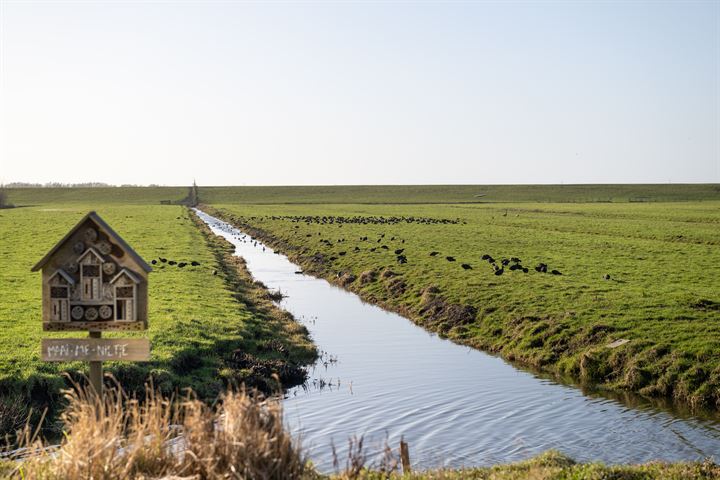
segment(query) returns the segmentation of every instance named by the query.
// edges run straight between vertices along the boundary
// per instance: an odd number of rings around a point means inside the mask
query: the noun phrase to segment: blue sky
[[[208,184],[266,185],[289,184],[720,182],[720,2],[515,2],[397,3],[83,2],[0,2],[0,181],[103,181],[111,183]]]

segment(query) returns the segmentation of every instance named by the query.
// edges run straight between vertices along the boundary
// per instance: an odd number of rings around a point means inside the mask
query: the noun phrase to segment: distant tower
[[[193,180],[193,184],[190,190],[188,197],[188,202],[189,206],[194,207],[198,205],[199,201],[199,190],[195,180]]]

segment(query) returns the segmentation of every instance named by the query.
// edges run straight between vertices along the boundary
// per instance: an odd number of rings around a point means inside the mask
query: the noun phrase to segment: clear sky
[[[0,2],[0,181],[188,184],[195,178],[200,185],[351,184],[720,182],[720,2],[461,2],[453,3],[371,2],[336,3],[144,2]]]

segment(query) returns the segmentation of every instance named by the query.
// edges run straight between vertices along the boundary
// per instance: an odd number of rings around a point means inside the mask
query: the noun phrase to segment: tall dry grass
[[[262,398],[255,392],[240,390],[223,394],[213,406],[209,406],[189,394],[181,398],[164,398],[149,387],[142,402],[126,396],[120,386],[107,390],[102,400],[88,388],[78,387],[65,393],[68,405],[62,416],[65,428],[64,437],[57,449],[48,450],[42,441],[27,428],[22,433],[25,461],[17,463],[5,462],[3,474],[12,478],[37,479],[74,479],[111,480],[168,478],[217,479],[298,479],[308,472],[307,462],[300,445],[284,428],[281,402]]]

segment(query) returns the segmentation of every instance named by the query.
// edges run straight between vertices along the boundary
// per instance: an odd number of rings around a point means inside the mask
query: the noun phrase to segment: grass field
[[[455,203],[538,202],[624,202],[693,201],[720,200],[720,184],[645,184],[641,185],[442,185],[354,186],[210,187],[201,187],[203,201],[207,203],[256,204],[370,204]],[[104,204],[111,203],[131,204],[148,203],[159,203],[164,200],[180,200],[188,193],[187,187],[124,187],[120,188],[33,188],[9,189],[9,201],[17,205],[36,205],[56,203]]]
[[[85,371],[85,364],[46,363],[39,360],[41,338],[57,337],[63,334],[44,333],[41,326],[40,275],[29,270],[89,209],[96,209],[148,262],[159,257],[189,262],[195,259],[201,266],[180,268],[159,263],[150,275],[149,332],[116,335],[147,335],[152,343],[152,361],[145,363],[107,364],[127,389],[141,388],[149,375],[162,391],[192,387],[202,397],[214,398],[227,383],[236,380],[257,380],[250,371],[234,368],[230,359],[236,348],[262,359],[285,359],[283,355],[265,347],[273,340],[285,345],[291,362],[304,363],[314,359],[314,350],[303,327],[273,309],[264,289],[257,287],[246,274],[218,261],[226,252],[223,245],[214,239],[209,242],[190,216],[189,210],[181,206],[91,205],[54,205],[0,210],[0,356],[0,391],[2,395],[0,418],[10,418],[19,397],[31,399],[37,406],[52,404],[64,382],[60,371]],[[66,334],[70,337],[84,336],[80,331]]]
[[[720,201],[674,203],[572,204],[531,203],[456,205],[267,205],[213,204],[227,220],[254,230],[312,272],[360,293],[364,298],[404,313],[423,326],[463,343],[501,354],[507,358],[611,389],[636,391],[649,396],[671,397],[695,407],[720,405]],[[519,258],[528,273],[505,266],[502,275],[496,275],[490,263],[480,258],[491,254],[499,268],[503,259]],[[541,263],[547,264],[548,274],[534,270]],[[395,250],[401,250],[408,263],[400,263]],[[617,340],[629,341],[613,348],[607,346]]]
[[[720,293],[720,185],[571,185],[561,186],[202,187],[200,197],[240,223],[261,230],[307,269],[353,289],[366,298],[403,313],[426,327],[461,342],[540,368],[613,389],[637,391],[647,395],[673,397],[692,406],[717,406],[720,399]],[[42,189],[10,189],[11,203],[33,206],[0,211],[0,278],[3,357],[0,366],[0,389],[37,394],[57,379],[58,366],[39,362],[39,279],[28,268],[88,209],[96,209],[149,260],[159,257],[200,261],[202,266],[183,270],[161,266],[151,276],[151,332],[155,354],[151,364],[115,366],[114,372],[136,382],[151,370],[162,386],[191,385],[202,391],[216,391],[220,356],[201,356],[202,362],[193,361],[194,352],[225,351],[258,334],[255,314],[242,302],[235,301],[226,275],[211,275],[227,254],[220,245],[211,245],[183,207],[159,205],[161,201],[178,201],[187,195],[187,187],[152,187],[144,188]],[[482,254],[490,254],[496,261],[518,257],[529,271],[504,269],[498,277]],[[535,272],[540,262],[563,275]],[[402,248],[408,263],[399,263],[394,250]],[[614,340],[630,340],[614,349],[605,347]]]
[[[635,391],[649,396],[670,397],[691,407],[720,407],[720,203],[717,185],[661,186],[337,187],[229,187],[201,188],[201,198],[213,210],[284,251],[308,271],[349,288],[368,300],[400,312],[426,328],[465,344],[491,351],[518,362],[604,388]],[[242,382],[267,387],[267,376],[287,355],[292,366],[313,360],[315,351],[304,329],[271,305],[266,290],[256,285],[225,243],[213,236],[182,206],[159,205],[162,200],[180,201],[188,192],[185,187],[86,189],[11,189],[10,202],[30,207],[0,210],[0,430],[7,431],[32,408],[54,403],[64,382],[59,373],[84,371],[84,364],[52,364],[39,361],[40,338],[61,336],[40,331],[40,276],[29,269],[87,210],[95,209],[148,261],[162,257],[179,261],[197,260],[201,266],[181,269],[158,263],[150,277],[150,331],[145,333],[153,343],[152,362],[108,365],[127,389],[138,389],[149,375],[163,392],[191,386],[203,397],[213,398],[227,383]],[[709,463],[614,466],[575,463],[561,455],[551,453],[517,464],[476,469],[431,471],[393,478],[718,478],[718,465]],[[491,255],[499,269],[503,260],[515,257],[498,276],[483,254]],[[387,474],[369,469],[352,478],[386,478]],[[237,363],[232,354],[237,348],[254,360]],[[535,271],[541,262],[562,275]],[[509,267],[517,263],[528,269],[527,273]]]
[[[351,186],[245,187],[206,187],[202,189],[202,200],[208,203],[240,203],[261,204],[265,203],[362,204],[461,203],[534,202],[574,202],[681,201],[720,200],[720,186],[711,184],[675,185],[649,185],[447,185]]]
[[[100,187],[96,188],[7,188],[9,203],[20,206],[79,205],[87,206],[119,204],[123,205],[156,204],[166,200],[175,201],[182,199],[188,192],[188,187]]]

